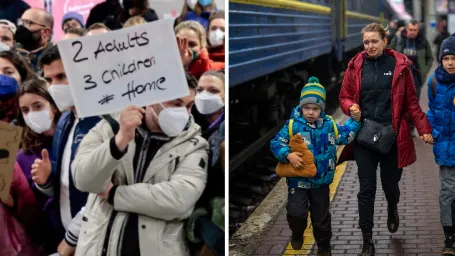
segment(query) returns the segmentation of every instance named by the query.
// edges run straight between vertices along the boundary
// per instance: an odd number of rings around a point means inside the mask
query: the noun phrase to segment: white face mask
[[[189,118],[189,113],[185,107],[176,107],[166,108],[161,104],[160,104],[163,108],[160,113],[158,117],[158,122],[161,129],[164,133],[170,137],[174,137],[180,134],[184,129],[188,122]],[[156,115],[156,114],[152,107],[152,112]]]
[[[0,42],[0,52],[6,51],[10,50],[10,47],[2,42]]]
[[[53,119],[51,116],[51,112],[49,108],[48,109],[44,109],[40,111],[31,111],[28,113],[23,115],[24,120],[28,127],[33,131],[38,134],[42,134],[42,133],[47,131],[52,127]]]
[[[214,31],[210,31],[209,37],[209,41],[212,47],[213,45],[214,47],[223,45],[224,43],[225,31],[224,33],[221,29],[217,29]]]
[[[65,85],[55,84],[56,85],[51,85],[48,89],[48,91],[52,97],[60,111],[62,112],[69,109],[74,106],[74,102],[71,91],[69,85]]]
[[[186,1],[188,6],[189,7],[194,10],[195,7],[198,1],[199,0],[188,0]]]
[[[195,104],[197,109],[201,114],[206,115],[211,114],[221,109],[224,105],[224,104],[220,96],[211,93],[206,90],[205,90],[200,93],[197,94],[195,98]]]

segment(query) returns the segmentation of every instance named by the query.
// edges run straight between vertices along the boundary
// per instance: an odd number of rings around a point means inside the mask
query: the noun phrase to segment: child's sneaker
[[[291,245],[294,250],[301,250],[304,241],[303,240],[303,234],[297,235],[293,234],[291,238]]]
[[[444,227],[445,237],[445,244],[443,249],[441,253],[441,255],[455,255],[455,236],[454,232],[447,230],[449,229]]]

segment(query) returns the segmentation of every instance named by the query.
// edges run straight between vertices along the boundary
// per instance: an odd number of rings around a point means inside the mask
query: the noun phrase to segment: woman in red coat
[[[394,144],[387,154],[382,154],[362,145],[356,140],[351,145],[347,146],[341,156],[340,161],[347,160],[348,151],[352,149],[357,163],[360,188],[358,195],[359,215],[359,222],[363,235],[363,245],[361,256],[374,255],[374,247],[372,239],[372,234],[377,175],[376,171],[379,163],[381,169],[380,173],[382,186],[388,203],[388,218],[387,225],[390,232],[395,234],[399,225],[399,219],[397,206],[400,196],[400,192],[398,184],[401,178],[403,168],[415,162],[417,157],[412,139],[406,113],[412,118],[419,133],[424,141],[431,143],[433,139],[431,135],[431,127],[424,113],[420,108],[417,98],[411,70],[411,63],[404,55],[390,49],[385,49],[387,42],[386,36],[388,32],[379,24],[373,23],[366,26],[362,31],[365,51],[358,54],[351,60],[346,71],[339,97],[342,111],[346,114],[360,120],[368,119],[384,126],[391,126],[397,135]]]

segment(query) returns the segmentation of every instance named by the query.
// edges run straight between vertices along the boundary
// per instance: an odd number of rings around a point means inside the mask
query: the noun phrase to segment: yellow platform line
[[[313,230],[310,217],[310,212],[308,215],[308,226],[304,233],[304,242],[303,246],[301,250],[294,250],[289,242],[286,248],[286,251],[282,255],[290,256],[291,255],[309,255],[314,245],[315,241],[313,234]],[[347,162],[344,162],[336,167],[333,182],[329,185],[330,191],[330,202],[332,202],[342,178],[347,166]],[[342,151],[345,146],[340,146],[337,152],[337,159]]]

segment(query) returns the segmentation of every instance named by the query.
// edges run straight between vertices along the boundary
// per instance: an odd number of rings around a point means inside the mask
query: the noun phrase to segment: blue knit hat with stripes
[[[303,88],[301,92],[300,99],[300,107],[302,107],[307,104],[314,104],[318,105],[321,109],[323,111],[325,110],[326,94],[325,88],[320,84],[318,78],[317,78],[313,76],[309,78],[308,82]]]

